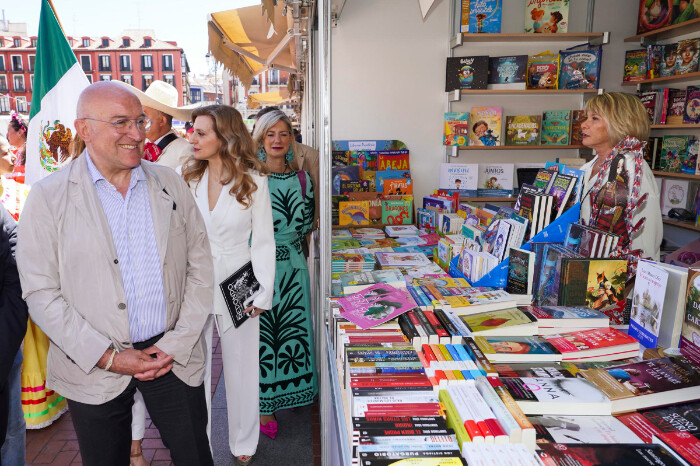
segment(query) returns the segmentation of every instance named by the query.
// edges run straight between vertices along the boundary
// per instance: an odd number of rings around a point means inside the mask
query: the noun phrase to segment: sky
[[[174,41],[183,48],[192,72],[199,74],[206,73],[208,69],[205,56],[208,51],[207,15],[211,13],[258,4],[261,0],[207,0],[203,2],[176,0],[53,0],[58,17],[67,35],[76,36],[105,36],[116,37],[125,29],[153,29],[158,40]],[[0,1],[0,20],[4,11],[5,19],[13,23],[27,23],[28,35],[37,35],[41,4],[41,0]],[[200,9],[196,8],[198,4],[207,5]]]

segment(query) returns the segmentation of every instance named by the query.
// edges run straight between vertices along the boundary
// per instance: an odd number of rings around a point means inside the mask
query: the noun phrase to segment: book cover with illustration
[[[525,15],[524,32],[529,33],[566,33],[568,28],[569,0],[526,0],[525,5]]]
[[[676,54],[677,55],[675,69],[675,74],[679,75],[691,73],[698,71],[699,57],[700,39],[696,38],[679,41],[678,48]]]
[[[362,329],[374,327],[390,320],[407,311],[416,307],[415,303],[406,291],[396,289],[390,285],[382,283],[378,283],[348,297],[339,298],[338,303],[343,308],[342,317],[353,323]]]
[[[333,183],[332,186],[332,195],[339,195],[341,187],[341,180],[350,181],[359,181],[360,179],[359,173],[360,171],[358,166],[349,166],[345,167],[333,167],[332,170]]]
[[[377,171],[375,174],[375,181],[376,191],[383,192],[383,181],[386,179],[399,179],[403,178],[406,179],[410,179],[411,175],[409,170],[387,170],[383,171]]]
[[[661,150],[661,160],[660,167],[662,171],[680,173],[682,160],[688,147],[690,136],[686,135],[664,135]]]
[[[671,24],[674,0],[640,0],[639,5],[639,11],[637,29],[637,34],[642,34],[654,30],[665,27]]]
[[[630,50],[625,52],[625,57],[623,78],[623,82],[635,82],[643,80],[647,78],[647,53],[646,49],[638,49],[636,50]]]
[[[693,349],[697,352],[700,347],[700,269],[694,268],[689,269],[687,285],[685,316],[682,327],[680,347],[683,349],[688,348]]]
[[[558,304],[565,306],[586,306],[595,310],[599,310],[616,304],[622,299],[627,276],[627,260],[610,259],[563,258],[561,266],[561,275],[559,287],[559,297]]]
[[[685,109],[684,108],[683,124],[696,124],[700,123],[700,86],[688,86],[686,90]]]
[[[527,72],[528,88],[538,89],[536,88],[556,89],[559,64],[559,56],[550,51],[545,51],[528,58],[528,68]]]
[[[377,261],[382,268],[401,268],[425,266],[432,264],[432,263],[424,254],[414,253],[379,252],[375,254]]]
[[[630,317],[629,335],[638,339],[642,345],[648,348],[656,348],[658,340],[664,304],[665,293],[669,274],[666,270],[647,261],[639,261],[636,274],[636,278],[632,300],[632,307]]]
[[[369,203],[366,201],[341,201],[339,204],[339,225],[369,225]]]
[[[413,194],[413,186],[412,179],[408,179],[404,178],[392,179],[388,178],[383,180],[383,193],[386,195],[408,195]]]
[[[676,74],[676,64],[678,44],[676,43],[670,43],[662,45],[662,59],[659,66],[659,71],[660,77],[667,77],[672,76]]]
[[[506,134],[505,145],[539,145],[540,135],[541,115],[516,115],[516,116],[506,116],[506,126],[505,130]]]
[[[502,108],[503,107],[472,107],[470,119],[470,138],[469,145],[476,146],[496,146],[501,145]]]
[[[578,50],[568,50],[560,51],[560,63],[558,83],[558,89],[596,89],[599,87],[602,46],[580,48],[577,47]]]
[[[413,220],[413,200],[384,200],[382,203],[382,223],[394,225],[399,224],[411,224]]]
[[[535,428],[537,437],[537,444],[556,443],[577,444],[600,443],[610,444],[623,443],[642,443],[641,439],[628,427],[624,423],[612,416],[565,416],[538,415],[527,417]]]
[[[444,124],[443,145],[450,146],[467,146],[469,141],[469,129],[470,113],[446,112],[444,115]]]
[[[478,181],[478,164],[469,164],[441,163],[438,188],[453,191],[457,191],[460,195],[473,197],[477,195]]]
[[[573,192],[578,182],[578,178],[561,173],[557,173],[553,183],[549,187],[547,194],[554,195],[555,199],[554,212],[554,218],[558,218],[562,214],[569,203],[569,199]]]
[[[617,418],[627,426],[646,443],[652,442],[652,436],[664,433],[686,432],[700,439],[700,401],[694,401],[694,402],[640,411],[635,413],[623,414]]]
[[[369,192],[369,181],[365,180],[344,180],[340,179],[340,195],[346,195],[351,192]]]
[[[670,452],[658,445],[634,444],[604,444],[600,443],[582,444],[572,444],[566,443],[542,444],[536,454],[540,462],[546,466],[568,466],[572,465],[583,466],[610,465],[639,465],[674,466],[681,465]]]
[[[502,0],[469,0],[469,33],[501,33]]]
[[[700,150],[700,140],[696,139],[691,139],[689,142],[688,148],[685,155],[682,159],[681,164],[681,172],[684,173],[693,175],[698,174],[698,153]],[[696,209],[700,209],[700,204],[696,202]]]
[[[359,167],[361,172],[365,170],[377,170],[378,151],[348,151],[348,165],[355,165]]]
[[[666,114],[666,124],[671,125],[678,125],[683,124],[683,118],[685,110],[686,100],[686,93],[685,89],[673,89],[669,91],[668,104],[668,108]]]
[[[561,356],[557,350],[546,340],[537,336],[512,336],[510,337],[475,337],[474,339],[478,346],[490,360],[502,362],[518,362],[532,360],[560,361]]]
[[[661,211],[662,215],[668,215],[669,211],[674,208],[687,208],[688,204],[688,193],[691,181],[687,180],[665,179],[663,182],[663,189],[661,203]]]
[[[377,171],[396,170],[410,170],[409,159],[409,153],[408,149],[403,151],[390,151],[392,152],[384,151],[378,153],[378,164],[376,169]]]
[[[512,195],[513,187],[514,164],[505,164],[479,164],[478,185],[477,191],[479,196],[492,196],[507,197]]]
[[[587,119],[586,110],[573,110],[571,113],[571,120],[570,143],[572,145],[582,145],[583,131],[582,133],[581,124]]]
[[[465,57],[448,57],[446,61],[446,83],[445,92],[463,89],[486,89],[488,80],[488,56],[469,56]]]
[[[543,113],[542,120],[541,145],[569,145],[569,140],[571,117],[571,111],[544,111]]]
[[[466,323],[474,334],[478,336],[486,334],[497,335],[502,331],[508,331],[509,328],[519,326],[526,326],[536,322],[535,318],[517,308],[510,308],[508,309],[498,310],[475,314],[460,316],[460,319]],[[535,329],[530,335],[536,332],[536,324]]]
[[[510,248],[509,255],[508,272],[506,286],[505,290],[509,293],[523,295],[531,295],[534,275],[534,252],[516,248]]]
[[[384,197],[382,193],[369,191],[371,192],[349,192],[347,195],[349,201],[367,201],[369,206],[369,218],[371,223],[381,223],[382,211],[381,203]]]
[[[488,89],[525,89],[527,82],[527,67],[528,55],[516,55],[514,56],[489,57],[489,64]]]
[[[629,351],[623,348],[638,348],[638,341],[634,338],[612,327],[604,327],[606,328],[591,329],[564,333],[545,337],[549,343],[553,345],[563,356],[563,360],[574,360],[586,358],[586,354],[596,354],[601,356]]]

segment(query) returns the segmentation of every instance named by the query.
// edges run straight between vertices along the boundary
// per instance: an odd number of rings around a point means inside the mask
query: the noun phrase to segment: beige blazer
[[[51,340],[48,357],[47,386],[70,399],[90,404],[100,404],[114,398],[125,389],[131,378],[96,368],[96,363],[111,343],[120,351],[131,347],[125,293],[110,228],[87,168],[86,159],[83,155],[69,163],[65,168],[35,184],[26,202],[18,234],[17,258],[24,298],[28,303],[30,316]],[[213,266],[209,243],[202,217],[186,184],[173,170],[142,160],[147,181],[155,232],[162,268],[167,317],[165,335],[156,344],[163,352],[174,355],[173,373],[190,386],[197,386],[204,380],[205,346],[202,330],[212,305]]]
[[[165,147],[165,148],[159,157],[157,163],[168,167],[174,169],[183,164],[190,158],[193,157],[193,147],[185,138],[178,137]]]

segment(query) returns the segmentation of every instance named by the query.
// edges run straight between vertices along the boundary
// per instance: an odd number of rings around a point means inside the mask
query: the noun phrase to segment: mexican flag
[[[58,170],[70,159],[69,146],[75,133],[73,125],[76,117],[76,106],[79,95],[89,82],[67,40],[50,0],[42,0],[39,24],[33,90],[27,141],[26,184],[31,184]]]

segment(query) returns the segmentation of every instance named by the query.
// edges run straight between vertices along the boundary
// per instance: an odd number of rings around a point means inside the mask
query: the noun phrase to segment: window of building
[[[192,104],[193,103],[201,102],[202,98],[201,91],[200,89],[192,89],[191,87],[190,91]]]
[[[86,77],[91,85],[93,82],[93,78],[91,74],[86,74]]]
[[[151,84],[153,80],[153,75],[143,75],[142,78],[142,90],[146,92],[147,89]]]
[[[21,39],[19,38],[14,38],[13,41],[14,47],[18,47],[17,48],[21,47]]]
[[[132,71],[131,66],[131,56],[129,55],[120,55],[120,71]]]
[[[152,42],[151,38],[144,38],[144,46],[147,47],[151,47],[152,43]]]
[[[9,96],[0,96],[0,113],[9,113],[11,109],[10,106],[10,100]]]
[[[133,85],[132,79],[132,75],[122,75],[121,79],[122,81],[123,82],[128,84]]]
[[[269,84],[274,85],[278,85],[279,83],[279,70],[270,70],[269,72],[269,76],[270,80]]]
[[[6,75],[0,75],[0,91],[8,92],[7,78]]]
[[[164,74],[163,77],[163,81],[175,87],[175,76],[171,74]]]
[[[111,71],[111,60],[109,55],[99,55],[99,71]]]
[[[18,72],[22,72],[23,70],[22,61],[22,57],[19,55],[13,55],[11,56],[12,64],[12,71]]]
[[[100,81],[111,81],[111,75],[107,74],[108,75],[100,75]]]
[[[259,83],[257,76],[253,78],[252,85],[258,85]]]
[[[27,106],[27,102],[26,97],[17,97],[16,101],[17,111],[20,113],[28,113]]]
[[[23,75],[15,75],[13,78],[13,87],[14,91],[21,92],[25,92],[24,77]]]
[[[153,71],[153,68],[152,55],[142,55],[141,58],[142,71]]]
[[[30,55],[28,56],[29,66],[29,71],[31,72],[35,71],[35,62],[36,56],[34,55]]]
[[[36,48],[37,47],[38,39],[36,38],[32,38],[31,41],[31,46],[32,48]]]
[[[92,71],[91,64],[91,57],[88,55],[81,55],[80,58],[83,71],[89,72]]]
[[[162,63],[163,61],[162,67],[163,71],[173,71],[173,55],[169,54],[162,56]]]
[[[101,43],[102,47],[109,47],[109,42],[110,42],[108,38],[102,38]]]
[[[88,38],[83,38],[82,41],[82,46],[85,47],[89,47],[90,45],[90,39]]]
[[[4,56],[0,55],[0,71],[5,71],[5,61]]]
[[[0,37],[0,47],[4,47],[4,38]]]
[[[130,39],[128,38],[123,38],[123,46],[126,47],[130,47]]]
[[[30,77],[30,89],[27,90],[33,90],[33,84],[34,78],[34,74],[31,74]]]

